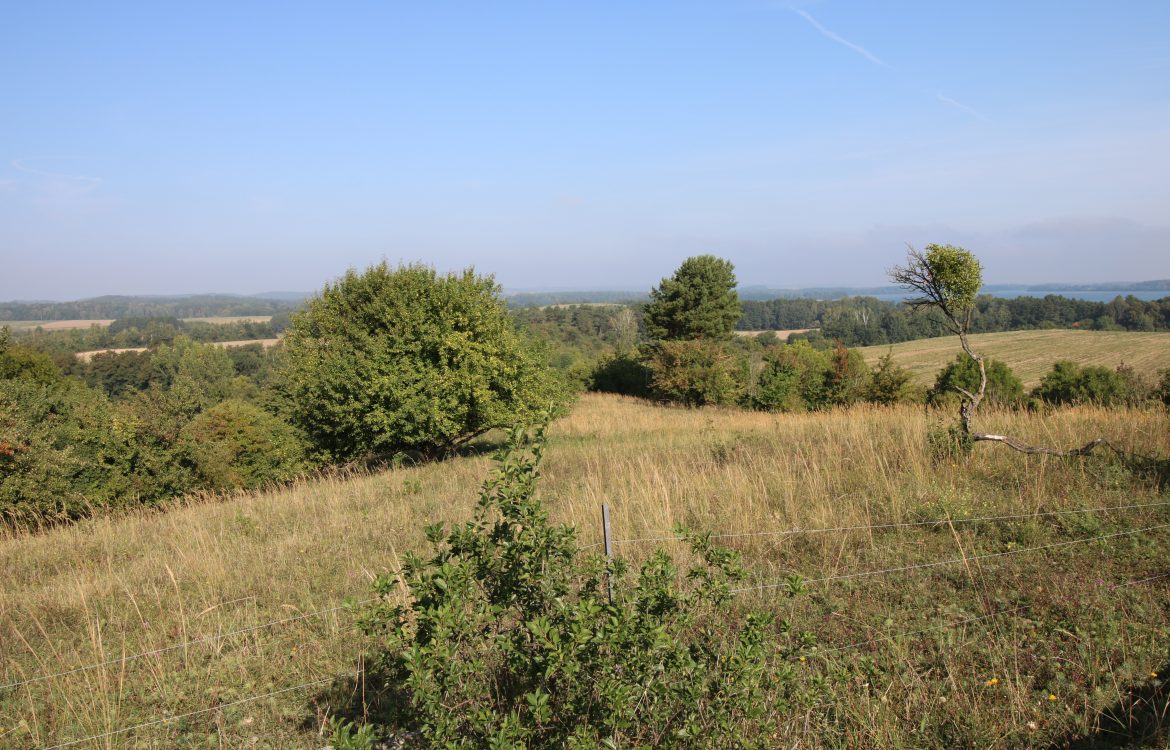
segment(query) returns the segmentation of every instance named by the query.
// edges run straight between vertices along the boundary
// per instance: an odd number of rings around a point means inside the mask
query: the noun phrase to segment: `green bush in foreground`
[[[376,589],[385,600],[397,596],[401,580],[410,589],[406,605],[378,604],[365,614],[362,627],[384,645],[368,662],[378,678],[398,694],[389,703],[392,715],[379,717],[397,737],[411,736],[418,746],[432,748],[629,748],[658,746],[680,748],[771,747],[775,742],[773,720],[790,674],[769,637],[769,616],[752,614],[738,624],[730,611],[730,585],[743,575],[734,553],[712,547],[703,537],[691,537],[694,564],[682,576],[666,553],[657,551],[636,575],[627,575],[620,562],[608,567],[600,555],[582,559],[572,527],[551,525],[535,493],[544,431],[529,438],[517,429],[500,454],[496,471],[483,487],[475,519],[446,533],[438,526],[427,529],[434,551],[430,558],[408,557],[400,576],[379,578]],[[373,739],[357,744],[351,726],[339,725],[348,747],[373,747]],[[607,601],[606,576],[614,578],[614,602]]]

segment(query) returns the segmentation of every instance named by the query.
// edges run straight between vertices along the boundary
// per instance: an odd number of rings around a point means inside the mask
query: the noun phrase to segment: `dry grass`
[[[423,525],[468,518],[491,461],[473,456],[365,476],[317,479],[283,489],[213,501],[193,498],[169,511],[100,519],[37,534],[0,537],[0,682],[16,681],[111,659],[113,665],[0,691],[0,746],[22,748],[43,746],[224,703],[321,678],[349,679],[363,648],[346,610],[125,662],[123,656],[336,606],[348,597],[367,598],[373,576],[394,570],[404,549],[423,550]],[[802,691],[785,710],[794,722],[782,745],[794,747],[938,747],[934,723],[951,721],[956,744],[987,747],[1086,731],[1092,715],[1165,659],[1167,580],[1111,591],[1088,581],[1114,583],[1164,572],[1165,530],[1096,544],[813,587],[810,595],[790,603],[769,590],[738,597],[743,605],[773,608],[829,645],[842,645],[984,615],[1027,601],[1029,613],[887,642],[800,665],[796,680]],[[911,407],[795,415],[668,409],[620,397],[586,396],[552,429],[541,491],[556,520],[576,524],[583,544],[597,543],[599,505],[610,502],[618,538],[660,537],[678,523],[724,533],[891,523],[930,518],[1060,510],[1163,501],[1166,495],[1108,460],[1066,461],[1025,457],[984,445],[968,463],[933,465],[924,450],[932,418]],[[1035,545],[1164,523],[1170,514],[1156,508],[1017,523],[728,539],[741,550],[756,583],[772,582],[794,570],[812,578]],[[321,747],[319,717],[338,708],[338,691],[298,690],[80,747]],[[984,426],[1037,442],[1075,444],[1096,433],[1149,452],[1170,453],[1166,414],[1076,409],[1050,415],[989,414]],[[653,544],[619,544],[619,554],[637,561]],[[1058,703],[1037,697],[1059,692]],[[1003,688],[984,686],[994,676]]]
[[[786,341],[793,334],[805,333],[812,330],[817,330],[812,328],[804,328],[802,329],[781,329],[775,330],[771,329],[757,330],[737,330],[733,332],[738,336],[757,336],[764,333],[774,333],[777,338],[781,341]]]
[[[1035,387],[1058,359],[1070,359],[1082,365],[1094,365],[1115,368],[1123,362],[1147,373],[1170,367],[1170,333],[1113,332],[1060,329],[977,334],[971,337],[972,346],[982,355],[1004,361],[1023,382],[1026,388]],[[892,350],[895,362],[911,371],[919,384],[932,385],[937,372],[960,352],[956,336],[946,336],[891,345],[864,347],[859,349],[871,367],[882,356]]]

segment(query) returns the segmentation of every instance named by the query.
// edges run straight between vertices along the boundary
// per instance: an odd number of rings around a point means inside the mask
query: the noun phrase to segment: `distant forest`
[[[0,302],[0,319],[9,321],[144,318],[150,317],[181,318],[224,316],[253,316],[272,315],[298,308],[303,303],[301,299],[274,299],[228,295],[194,295],[186,296],[106,296],[68,302]]]
[[[150,346],[181,332],[198,340],[219,340],[224,336],[263,338],[278,335],[288,322],[288,314],[301,306],[301,300],[215,295],[181,297],[103,297],[72,302],[0,303],[0,320],[118,319],[122,324],[102,333],[75,332],[70,343],[74,349],[110,346]],[[916,314],[905,304],[861,296],[836,299],[784,298],[765,300],[742,299],[742,315],[736,326],[740,331],[818,329],[798,336],[814,342],[839,340],[848,347],[889,344],[947,334],[939,320],[928,314]],[[1091,330],[1170,331],[1170,296],[1151,301],[1119,296],[1108,302],[1089,301],[1051,294],[1041,297],[1002,298],[984,295],[978,301],[972,328],[975,333],[1044,328],[1080,328]],[[540,332],[562,329],[550,338],[566,343],[580,343],[583,338],[605,336],[614,307],[630,308],[638,319],[646,297],[627,292],[579,293],[524,293],[507,299],[518,322]],[[274,315],[272,324],[240,324],[240,330],[210,329],[177,320],[187,317]],[[119,327],[137,329],[117,336]]]

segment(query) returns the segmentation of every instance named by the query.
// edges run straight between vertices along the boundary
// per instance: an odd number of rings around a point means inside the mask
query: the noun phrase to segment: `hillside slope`
[[[1123,362],[1147,373],[1170,367],[1170,333],[1110,332],[1060,329],[977,334],[970,337],[973,348],[980,354],[1006,362],[1028,389],[1036,386],[1057,360],[1068,359],[1083,365],[1095,365],[1114,368]],[[896,344],[858,348],[871,367],[888,351],[892,350],[895,362],[911,370],[917,383],[932,385],[937,372],[961,352],[957,336],[948,336]]]
[[[555,520],[576,524],[583,545],[599,543],[600,503],[612,505],[618,555],[636,564],[660,544],[677,553],[670,531],[678,523],[727,535],[717,541],[742,551],[749,574],[744,587],[772,586],[794,572],[821,581],[793,600],[768,587],[736,595],[737,607],[769,609],[794,625],[786,643],[805,630],[821,645],[793,664],[792,693],[776,696],[792,717],[783,744],[815,748],[850,747],[1032,746],[1079,737],[1090,729],[1095,713],[1161,669],[1170,632],[1170,602],[1163,551],[1170,540],[1170,497],[1106,457],[1065,463],[981,445],[970,462],[934,464],[925,450],[931,419],[918,408],[861,408],[824,414],[790,415],[662,408],[632,399],[593,395],[552,427],[541,490]],[[344,601],[369,598],[373,576],[395,570],[405,550],[425,551],[423,525],[468,518],[492,462],[481,455],[373,474],[312,480],[287,488],[223,499],[193,498],[167,511],[94,520],[33,535],[0,536],[0,747],[33,748],[117,732],[79,747],[226,747],[321,748],[321,717],[347,709],[374,687],[354,678],[364,648]],[[1164,413],[1072,409],[1044,418],[1031,414],[986,414],[983,426],[1037,442],[1078,445],[1090,434],[1170,455],[1170,430]],[[1008,516],[999,521],[933,523],[936,519]],[[190,712],[180,721],[134,726]]]

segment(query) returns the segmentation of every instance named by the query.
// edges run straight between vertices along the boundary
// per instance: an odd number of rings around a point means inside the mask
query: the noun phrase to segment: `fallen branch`
[[[1090,454],[1099,446],[1104,445],[1120,456],[1124,453],[1103,438],[1098,438],[1081,447],[1067,450],[1062,450],[1041,446],[1032,446],[1010,436],[980,433],[971,433],[971,440],[976,441],[984,441],[999,442],[1025,454],[1041,454],[1062,457],[1084,456]]]

